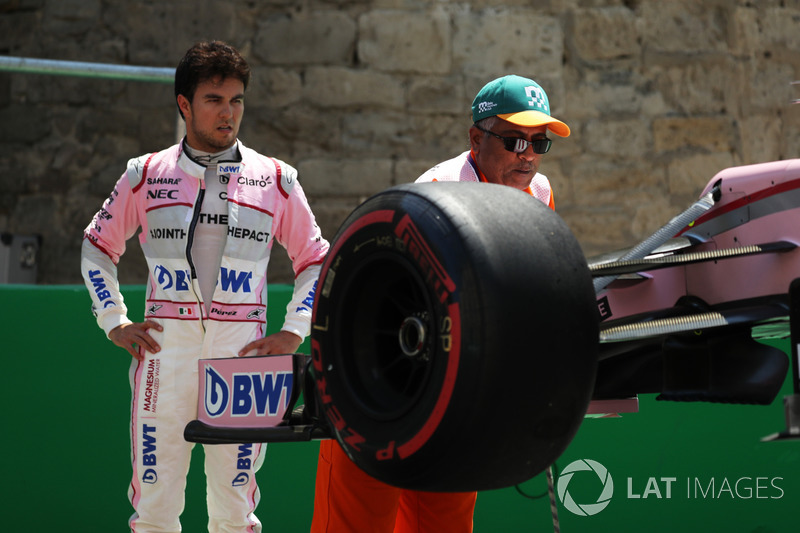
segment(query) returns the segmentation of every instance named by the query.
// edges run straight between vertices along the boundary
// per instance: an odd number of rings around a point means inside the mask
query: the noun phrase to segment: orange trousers
[[[314,511],[310,533],[470,533],[473,529],[473,514],[477,493],[444,493],[415,491],[393,487],[370,476],[364,472],[350,460],[336,440],[321,440],[316,479]]]

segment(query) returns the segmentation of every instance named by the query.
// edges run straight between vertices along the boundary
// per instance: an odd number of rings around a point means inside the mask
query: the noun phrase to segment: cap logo
[[[547,101],[543,91],[541,88],[534,86],[526,86],[525,89],[526,94],[529,99],[528,104],[533,107],[537,108],[541,108],[545,113],[549,114],[549,111]]]
[[[479,113],[483,113],[489,111],[493,108],[499,105],[493,102],[480,102],[478,105],[478,109]]]

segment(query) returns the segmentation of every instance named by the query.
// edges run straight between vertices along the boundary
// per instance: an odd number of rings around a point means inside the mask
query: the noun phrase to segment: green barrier
[[[556,486],[563,490],[558,506],[561,531],[566,533],[612,531],[616,533],[665,532],[778,532],[797,531],[796,503],[800,494],[800,441],[761,442],[761,438],[785,429],[782,401],[783,395],[793,392],[788,378],[779,396],[770,406],[755,406],[660,402],[652,395],[640,395],[639,412],[626,414],[619,418],[585,420],[572,443],[556,463],[563,475]],[[515,490],[506,490],[480,493],[475,515],[476,531],[554,531],[546,497],[525,505]],[[519,487],[526,493],[539,494],[546,492],[546,480],[543,474]],[[495,518],[503,525],[495,530],[491,524]],[[787,350],[788,340],[775,344]]]
[[[3,310],[3,360],[7,363],[3,391],[5,428],[2,458],[3,531],[15,532],[48,529],[74,533],[126,531],[131,508],[126,496],[131,471],[128,447],[130,395],[128,380],[129,355],[109,343],[91,316],[89,295],[83,286],[0,286],[0,306]],[[587,419],[557,465],[565,473],[558,482],[563,500],[558,505],[562,532],[719,531],[795,531],[794,503],[800,496],[800,441],[761,443],[761,437],[784,429],[782,395],[792,393],[789,381],[772,406],[738,406],[657,402],[650,394],[640,398],[640,411],[616,419]],[[256,512],[269,532],[305,532],[310,528],[318,443],[271,444],[258,477],[263,499]],[[543,474],[518,487],[479,493],[475,516],[475,532],[553,531],[545,478]],[[184,531],[197,532],[206,530],[205,487],[201,446],[195,448],[182,521]],[[279,330],[291,290],[290,286],[270,286],[269,331]],[[144,287],[122,287],[133,318],[143,316]],[[517,421],[510,418],[486,423],[525,423],[521,412]],[[788,351],[788,340],[776,344]],[[308,353],[307,341],[299,350]]]
[[[127,531],[127,520],[133,512],[126,496],[131,474],[129,443],[130,390],[128,376],[130,356],[105,338],[90,311],[91,302],[84,286],[6,286],[0,286],[0,308],[4,309],[2,322],[4,345],[2,351],[7,362],[3,394],[6,428],[2,451],[2,499],[6,511],[0,531],[17,532],[46,529],[78,533]],[[311,522],[318,443],[270,444],[264,463],[258,475],[262,498],[256,514],[270,527],[269,531],[307,531]],[[205,532],[207,521],[202,445],[195,447],[189,476],[182,525],[186,532]],[[291,292],[291,286],[269,287],[269,331],[279,330]],[[141,320],[144,306],[144,286],[122,287],[131,318]],[[307,341],[299,350],[309,354]]]

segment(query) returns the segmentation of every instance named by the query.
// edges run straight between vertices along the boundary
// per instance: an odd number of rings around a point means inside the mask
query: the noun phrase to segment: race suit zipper
[[[186,244],[185,255],[190,268],[190,275],[192,291],[195,295],[195,299],[198,304],[200,311],[198,318],[204,330],[205,324],[203,320],[203,304],[195,289],[195,281],[197,277],[196,271],[191,252],[195,230],[200,218],[205,191],[202,182],[199,185],[198,195],[194,206],[192,219],[189,226]]]

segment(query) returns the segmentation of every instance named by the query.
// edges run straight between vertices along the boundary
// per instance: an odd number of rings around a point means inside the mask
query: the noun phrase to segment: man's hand
[[[296,352],[303,340],[297,335],[287,331],[280,331],[276,333],[249,343],[237,354],[241,357],[251,355],[290,354]],[[256,353],[249,353],[254,349]]]
[[[163,327],[158,323],[152,320],[147,320],[144,322],[123,324],[114,328],[109,333],[109,339],[116,345],[128,351],[132,356],[140,361],[144,359],[144,354],[139,352],[138,346],[151,353],[156,353],[160,351],[160,347],[149,334],[148,330],[152,328],[158,331],[163,331]]]

